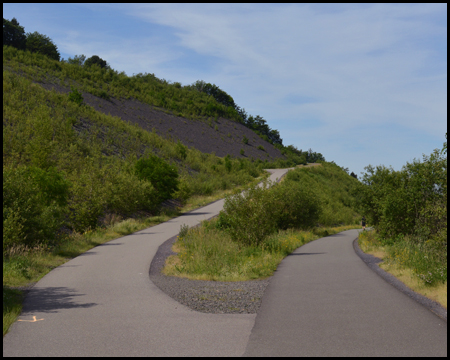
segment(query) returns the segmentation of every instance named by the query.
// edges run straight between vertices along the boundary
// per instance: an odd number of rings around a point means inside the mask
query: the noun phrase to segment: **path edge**
[[[432,312],[439,317],[447,322],[447,309],[438,303],[412,290],[394,276],[379,267],[378,264],[383,260],[372,255],[364,253],[360,248],[358,242],[358,238],[357,236],[353,243],[353,247],[356,253],[363,261],[367,266],[384,280],[391,285],[412,299]]]

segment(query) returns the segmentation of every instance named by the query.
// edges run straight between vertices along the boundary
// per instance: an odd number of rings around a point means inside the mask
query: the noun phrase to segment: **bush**
[[[276,222],[273,211],[273,207],[269,206],[270,193],[260,187],[254,186],[240,194],[225,197],[223,214],[221,216],[223,222],[229,226],[227,230],[234,241],[240,242],[246,245],[257,245],[262,242],[266,236],[276,231]]]
[[[84,100],[82,94],[75,88],[71,86],[71,92],[69,93],[69,97],[68,97],[70,101],[74,102],[80,106],[81,105],[82,105]]]
[[[225,158],[225,168],[227,172],[230,172],[232,168],[232,164],[230,158],[230,157],[228,154]]]
[[[305,187],[298,183],[284,183],[284,182],[270,190],[274,193],[274,196],[276,203],[272,205],[275,207],[276,211],[277,225],[278,229],[299,228],[307,228],[315,226],[317,224],[321,211],[321,205],[318,196],[310,189]]]
[[[63,224],[69,190],[69,183],[62,174],[52,167],[46,170],[35,167],[22,166],[15,168],[3,168],[3,251],[15,245],[33,246],[42,243],[47,243],[56,239],[58,231]]]
[[[176,145],[175,146],[176,152],[178,156],[181,160],[185,160],[187,156],[187,147],[184,145],[178,140]]]
[[[178,174],[177,170],[162,159],[150,154],[150,157],[139,159],[135,165],[135,170],[138,177],[142,180],[149,181],[157,191],[159,201],[161,202],[165,200],[170,199],[174,192],[178,191]]]
[[[320,214],[320,203],[316,195],[310,191],[303,189],[300,185],[294,184],[289,184],[292,186],[280,185],[275,185],[267,190],[263,187],[254,186],[240,194],[225,197],[224,209],[219,216],[218,225],[221,228],[226,228],[233,240],[240,242],[246,245],[259,245],[264,239],[264,238],[280,229],[294,228],[305,228],[314,226],[317,221]],[[269,185],[265,182],[265,186]]]

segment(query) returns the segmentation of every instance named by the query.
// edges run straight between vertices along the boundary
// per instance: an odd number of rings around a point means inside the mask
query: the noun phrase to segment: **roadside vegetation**
[[[369,225],[373,226],[377,231],[362,233],[358,239],[362,250],[384,259],[381,267],[398,277],[412,289],[437,301],[446,307],[447,303],[447,143],[445,142],[442,150],[436,150],[429,156],[424,155],[422,161],[416,160],[405,165],[401,171],[395,171],[382,166],[367,166],[360,192],[360,203],[361,213],[365,214]]]
[[[443,264],[439,258],[443,255],[421,249],[420,245],[416,244],[407,238],[396,242],[395,246],[387,244],[386,239],[380,237],[376,230],[360,232],[358,241],[360,248],[365,252],[384,260],[378,265],[384,270],[392,274],[412,290],[424,296],[437,302],[447,309],[447,263]]]
[[[240,193],[236,192],[225,197],[224,208],[217,218],[206,221],[199,227],[189,229],[182,228],[172,250],[178,254],[169,257],[163,270],[165,274],[193,279],[227,281],[241,281],[265,278],[273,274],[281,260],[297,248],[310,241],[342,231],[359,227],[360,216],[351,208],[356,204],[352,194],[358,186],[358,181],[350,176],[337,165],[323,162],[320,167],[300,168],[288,172],[283,181],[277,184],[265,183],[263,187],[252,186]]]

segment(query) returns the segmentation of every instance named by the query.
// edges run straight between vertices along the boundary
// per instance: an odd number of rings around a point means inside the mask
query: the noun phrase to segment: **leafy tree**
[[[411,235],[420,243],[432,238],[442,240],[446,238],[447,214],[446,206],[447,200],[447,158],[442,156],[442,151],[436,150],[429,156],[423,156],[423,162],[415,160],[411,163],[407,163],[400,172],[381,166],[374,167],[370,165],[365,168],[367,172],[363,175],[360,193],[362,211],[373,225],[377,227],[382,237],[394,238],[400,235]]]
[[[59,61],[60,59],[60,54],[58,51],[57,46],[53,43],[51,39],[45,35],[39,33],[36,31],[32,33],[27,33],[26,45],[26,49],[32,52],[40,53],[47,56],[52,59]]]
[[[10,21],[3,18],[3,45],[9,45],[15,47],[19,49],[24,50],[26,45],[26,37],[24,27],[20,26],[16,18],[14,18]]]
[[[174,192],[178,190],[179,183],[177,170],[162,159],[151,154],[149,157],[139,159],[135,165],[135,170],[138,177],[142,180],[149,181],[157,191],[159,200],[161,202],[165,200],[170,199]]]
[[[83,55],[75,55],[74,58],[70,58],[66,61],[70,64],[82,66],[84,65],[86,58],[86,56],[82,54]]]
[[[106,61],[96,55],[93,55],[93,56],[87,59],[84,63],[85,66],[91,66],[95,64],[99,65],[101,69],[102,68],[108,69],[110,68]]]

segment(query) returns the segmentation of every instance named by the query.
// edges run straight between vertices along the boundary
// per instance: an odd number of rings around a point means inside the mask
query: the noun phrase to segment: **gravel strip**
[[[175,255],[171,248],[177,237],[174,236],[163,243],[159,248],[152,261],[149,273],[151,281],[168,295],[182,304],[194,310],[206,313],[237,314],[253,314],[257,312],[261,304],[262,298],[270,279],[235,282],[228,282],[196,280],[167,276],[160,272],[164,266],[166,258],[171,255]]]

